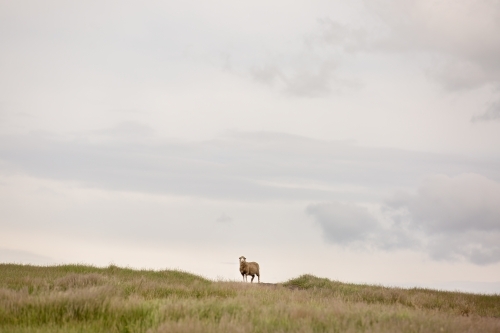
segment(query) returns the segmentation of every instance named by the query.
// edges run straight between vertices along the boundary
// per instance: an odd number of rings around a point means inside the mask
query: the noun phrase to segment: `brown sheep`
[[[240,273],[242,274],[243,280],[243,281],[247,281],[248,274],[252,276],[251,283],[253,283],[254,278],[256,274],[258,278],[258,283],[260,283],[260,277],[259,264],[256,262],[246,262],[246,257],[242,256],[239,258],[240,262]]]

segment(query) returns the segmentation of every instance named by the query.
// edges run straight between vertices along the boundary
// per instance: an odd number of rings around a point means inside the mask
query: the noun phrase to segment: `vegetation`
[[[404,289],[342,283],[305,275],[281,284],[249,284],[238,282],[211,281],[189,273],[178,271],[135,270],[113,266],[105,268],[77,265],[47,267],[7,264],[0,264],[0,332],[202,332],[500,332],[500,295],[480,295],[419,289]]]

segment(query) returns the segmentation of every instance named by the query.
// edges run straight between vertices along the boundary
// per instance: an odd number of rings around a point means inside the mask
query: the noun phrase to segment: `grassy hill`
[[[110,266],[106,268],[78,265],[43,267],[9,264],[0,264],[0,332],[214,332],[500,332],[500,295],[480,295],[419,289],[404,289],[342,283],[305,275],[281,284],[247,284],[239,282],[214,282],[186,272],[167,270],[163,271],[135,270]]]

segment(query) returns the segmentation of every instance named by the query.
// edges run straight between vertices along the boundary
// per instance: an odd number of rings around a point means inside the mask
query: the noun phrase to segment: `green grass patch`
[[[136,270],[112,265],[105,268],[82,265],[67,265],[44,267],[26,265],[0,264],[0,332],[148,332],[351,332],[500,332],[500,296],[471,294],[420,289],[405,289],[343,283],[309,275],[304,275],[278,285],[264,285],[235,282],[215,282],[193,274],[176,270]]]

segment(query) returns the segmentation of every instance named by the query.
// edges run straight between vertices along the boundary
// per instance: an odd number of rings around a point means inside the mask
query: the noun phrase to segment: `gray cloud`
[[[251,70],[251,74],[254,79],[259,82],[271,85],[280,85],[285,93],[299,97],[307,97],[311,98],[324,96],[347,87],[349,88],[356,87],[356,82],[339,78],[335,73],[338,66],[335,59],[321,59],[316,62],[307,60],[306,63],[300,66],[294,66],[290,68],[286,68],[273,64],[266,64],[262,66],[254,66]]]
[[[263,65],[251,67],[250,73],[255,81],[267,84],[279,84],[283,87],[283,91],[288,94],[300,97],[322,97],[347,89],[357,89],[360,85],[356,79],[350,77],[346,78],[339,76],[338,69],[341,64],[340,58],[346,53],[353,53],[365,48],[367,35],[365,29],[352,29],[327,17],[318,20],[318,29],[304,37],[304,43],[298,49],[285,56],[281,56],[279,61],[266,59]]]
[[[222,213],[216,220],[217,223],[229,223],[233,221],[233,219],[225,213]]]
[[[500,75],[494,72],[484,68],[482,64],[474,61],[451,58],[447,58],[437,62],[429,67],[425,70],[426,74],[431,78],[441,83],[444,88],[451,91],[469,90],[474,89],[488,83],[498,84],[500,81]]]
[[[473,89],[487,84],[500,85],[500,41],[494,32],[500,30],[500,3],[496,1],[465,1],[434,4],[424,0],[416,1],[409,0],[405,1],[380,0],[378,1],[365,1],[365,5],[381,19],[382,25],[388,28],[389,33],[369,45],[369,49],[387,52],[417,52],[427,55],[431,55],[432,63],[426,70],[429,76],[441,83],[447,89],[452,90]]]
[[[426,249],[434,259],[465,259],[477,264],[487,264],[500,261],[500,247],[498,243],[500,235],[500,184],[483,176],[475,174],[464,174],[453,178],[442,175],[430,176],[424,181],[415,194],[400,193],[387,203],[391,208],[403,210],[409,224],[409,228],[422,232],[426,238]]]
[[[415,226],[421,228],[427,233],[434,234],[447,233],[458,233],[472,230],[483,231],[500,231],[500,184],[483,176],[475,174],[463,174],[453,178],[443,175],[428,177],[421,185],[415,195],[401,194],[388,203],[393,207],[407,209]]]
[[[286,78],[283,74],[281,70],[277,65],[268,64],[258,67],[254,67],[251,69],[251,73],[254,79],[262,83],[270,84],[274,84],[277,79],[286,80]]]
[[[369,49],[390,52],[417,52],[430,57],[432,64],[427,66],[425,70],[428,76],[438,82],[446,89],[450,91],[472,90],[489,84],[498,89],[500,85],[500,41],[495,32],[500,30],[500,1],[476,1],[470,0],[437,4],[422,0],[418,1],[406,0],[408,1],[381,0],[379,1],[365,1],[365,5],[381,18],[384,25],[388,27],[390,32],[387,36],[370,45]],[[499,107],[497,102],[480,115],[472,118],[471,122],[482,121],[492,121],[500,118]]]
[[[122,140],[119,134],[97,140],[94,133],[88,138],[82,135],[66,138],[35,133],[22,136],[4,136],[0,141],[0,158],[3,162],[3,168],[8,168],[42,178],[78,181],[87,186],[107,189],[196,196],[237,200],[258,200],[279,199],[325,201],[334,200],[350,201],[379,200],[393,188],[416,186],[415,180],[432,173],[456,174],[472,171],[500,180],[500,167],[490,161],[472,160],[458,156],[447,156],[391,149],[367,148],[344,142],[330,142],[277,133],[252,133],[230,133],[212,140],[196,142],[168,142],[152,139]]]
[[[392,221],[391,225],[385,225],[371,214],[368,209],[358,204],[334,202],[325,202],[327,203],[313,204],[308,206],[306,210],[307,214],[313,217],[320,226],[326,241],[344,246],[366,249],[380,249],[390,251],[405,248],[416,248],[420,247],[420,240],[413,231],[408,229],[405,225]]]
[[[306,44],[312,53],[320,49],[329,48],[328,57],[339,59],[338,55],[361,52],[375,54],[385,53],[394,54],[409,53],[422,55],[427,59],[421,66],[428,77],[438,82],[446,89],[450,91],[472,90],[489,84],[500,88],[500,40],[496,36],[495,32],[500,30],[500,4],[496,1],[475,1],[449,2],[438,5],[432,5],[426,0],[412,1],[378,0],[380,1],[365,1],[365,6],[375,23],[357,28],[342,24],[329,18],[319,19],[318,30],[306,37]],[[473,118],[473,121],[479,120],[484,121],[498,119],[489,108],[483,116]]]
[[[471,121],[474,122],[489,121],[496,120],[496,121],[500,120],[500,101],[491,104],[488,108],[485,113],[472,117]]]
[[[453,233],[449,235],[444,234],[440,235],[433,235],[428,242],[427,249],[432,258],[438,260],[459,260],[464,259],[479,265],[485,265],[495,263],[500,261],[500,247],[499,242],[500,236],[500,232],[496,231],[468,231],[461,233]]]
[[[285,81],[286,85],[285,91],[293,95],[308,97],[315,97],[328,94],[332,91],[332,85],[334,81],[334,72],[337,66],[333,61],[325,61],[314,71],[304,69],[297,72],[292,78]]]
[[[344,246],[354,246],[368,249],[373,248],[391,251],[404,248],[423,250],[436,260],[465,260],[480,265],[495,263],[500,261],[500,205],[500,184],[477,174],[463,174],[456,177],[438,175],[426,178],[415,194],[400,192],[387,202],[384,211],[384,222],[374,216],[365,208],[359,205],[332,202],[310,205],[306,210],[307,214],[311,215],[320,226],[326,241]]]
[[[352,204],[345,204],[337,202],[330,202],[328,203],[316,204],[308,206],[306,212],[314,217],[321,227],[327,240],[335,243],[344,244],[355,242],[364,241],[369,238],[371,234],[377,231],[379,227],[377,220],[371,216],[366,208]]]
[[[311,48],[321,48],[325,46],[338,51],[342,51],[350,53],[353,53],[364,50],[372,43],[373,36],[370,36],[366,28],[353,28],[335,21],[328,17],[318,19],[318,31],[310,36],[306,37],[306,44]]]

